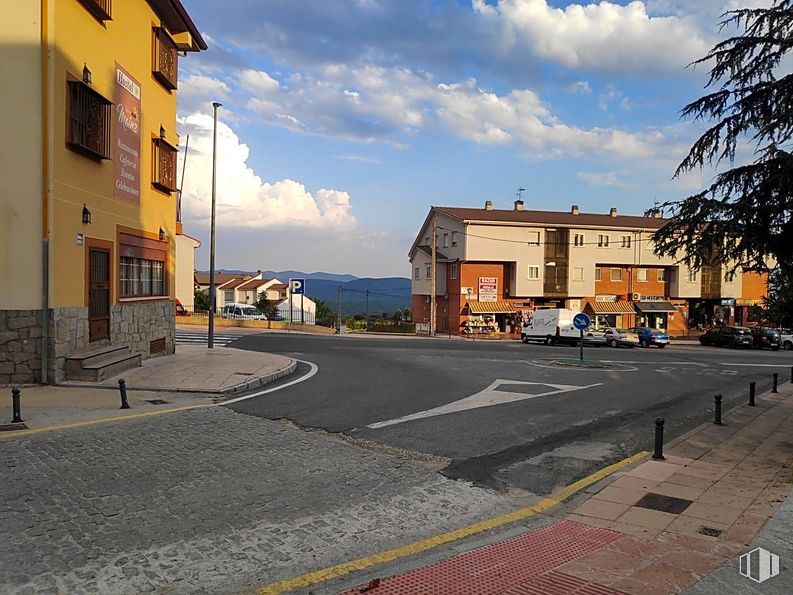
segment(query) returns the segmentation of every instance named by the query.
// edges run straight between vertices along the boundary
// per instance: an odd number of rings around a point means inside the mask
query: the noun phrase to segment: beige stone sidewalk
[[[757,407],[740,407],[724,417],[725,426],[710,426],[694,433],[665,452],[666,461],[648,460],[601,488],[569,515],[568,520],[618,532],[626,536],[602,550],[576,560],[560,568],[561,572],[588,580],[627,593],[646,594],[679,592],[745,551],[754,537],[790,493],[793,456],[793,384],[784,384],[778,394],[759,399]]]
[[[278,355],[224,347],[212,349],[195,345],[177,345],[177,354],[145,360],[142,366],[101,382],[102,386],[117,387],[118,378],[124,378],[128,389],[231,394],[266,384],[291,373],[296,369],[296,362],[290,358]]]

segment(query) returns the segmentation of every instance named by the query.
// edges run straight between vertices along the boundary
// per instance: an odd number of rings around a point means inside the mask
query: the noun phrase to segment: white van
[[[573,319],[577,312],[569,309],[543,309],[535,311],[532,321],[522,328],[521,339],[525,344],[531,341],[543,341],[546,345],[561,344],[568,344],[577,345],[581,337],[581,332],[573,326]]]

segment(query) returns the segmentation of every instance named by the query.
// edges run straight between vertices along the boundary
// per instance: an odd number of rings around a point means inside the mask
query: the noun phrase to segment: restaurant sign
[[[498,302],[498,277],[479,277],[479,302]]]
[[[128,72],[116,63],[114,102],[115,100],[114,153],[114,197],[139,204],[140,200],[140,150],[141,128],[141,86]]]

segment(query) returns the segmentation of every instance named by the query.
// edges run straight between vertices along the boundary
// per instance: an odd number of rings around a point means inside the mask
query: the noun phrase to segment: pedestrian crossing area
[[[175,338],[176,345],[201,345],[206,346],[208,339],[208,333],[184,332],[176,331]],[[213,344],[219,347],[225,346],[243,336],[242,334],[219,333],[215,333]]]

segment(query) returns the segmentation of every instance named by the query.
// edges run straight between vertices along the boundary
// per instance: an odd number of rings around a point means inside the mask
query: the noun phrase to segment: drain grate
[[[158,405],[169,404],[169,402],[161,399],[152,399],[146,401],[154,405]]]
[[[693,501],[660,494],[652,493],[648,493],[637,502],[634,506],[675,514],[679,514],[688,508]]]
[[[11,431],[29,429],[24,423],[12,423],[10,424],[4,424],[0,425],[0,432],[5,431]]]
[[[699,528],[698,532],[701,534],[712,537],[718,537],[722,534],[722,530],[706,527],[705,526]]]

